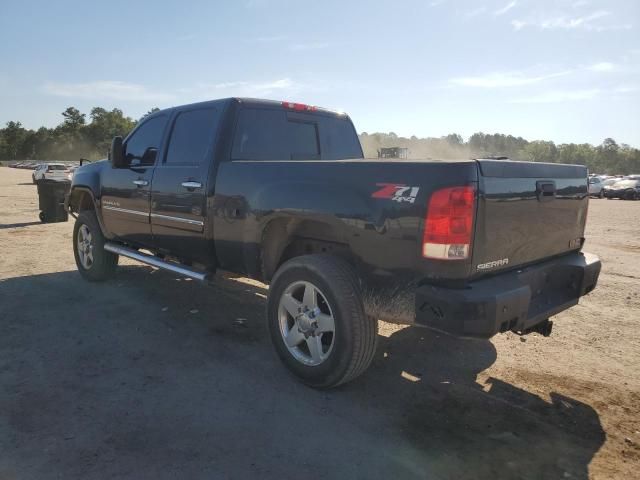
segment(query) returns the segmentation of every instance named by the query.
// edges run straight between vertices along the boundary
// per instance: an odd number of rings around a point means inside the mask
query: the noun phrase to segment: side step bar
[[[190,268],[162,260],[154,256],[136,251],[136,250],[112,243],[105,243],[104,248],[107,251],[129,258],[136,260],[145,264],[153,266],[162,269],[168,270],[181,275],[205,282],[209,280],[210,274],[190,269]]]

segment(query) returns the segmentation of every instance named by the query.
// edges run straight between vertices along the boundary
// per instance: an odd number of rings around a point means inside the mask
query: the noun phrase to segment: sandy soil
[[[87,478],[426,478],[637,479],[640,461],[640,202],[593,200],[590,205],[586,249],[601,256],[604,266],[598,288],[576,307],[556,317],[553,337],[501,335],[489,341],[459,341],[420,329],[381,324],[380,346],[372,367],[361,379],[332,392],[316,392],[292,380],[271,351],[263,320],[265,287],[257,282],[221,275],[210,288],[126,260],[113,281],[98,285],[83,282],[75,270],[71,246],[72,222],[46,225],[38,222],[37,195],[28,171],[0,168],[0,479]]]

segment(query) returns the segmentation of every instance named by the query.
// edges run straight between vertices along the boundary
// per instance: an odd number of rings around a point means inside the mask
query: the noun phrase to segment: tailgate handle
[[[554,200],[556,193],[556,186],[554,181],[536,181],[536,191],[537,197],[540,202],[544,202]]]

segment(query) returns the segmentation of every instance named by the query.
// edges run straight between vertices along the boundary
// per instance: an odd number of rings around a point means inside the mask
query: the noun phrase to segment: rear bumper
[[[464,289],[445,288],[427,285],[419,287],[416,292],[416,324],[464,337],[490,338],[497,333],[509,331],[524,331],[556,314],[577,304],[580,297],[590,292],[596,285],[602,264],[596,255],[585,253],[574,253],[569,255],[471,283]]]

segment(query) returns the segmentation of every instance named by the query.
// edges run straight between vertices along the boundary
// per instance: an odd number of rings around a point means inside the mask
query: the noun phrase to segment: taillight
[[[296,103],[292,102],[282,101],[281,103],[283,107],[297,111],[316,111],[317,107],[304,104],[300,103]]]
[[[431,195],[425,220],[422,253],[425,258],[456,260],[469,258],[472,238],[475,208],[475,188],[470,186],[444,188],[436,191]]]

